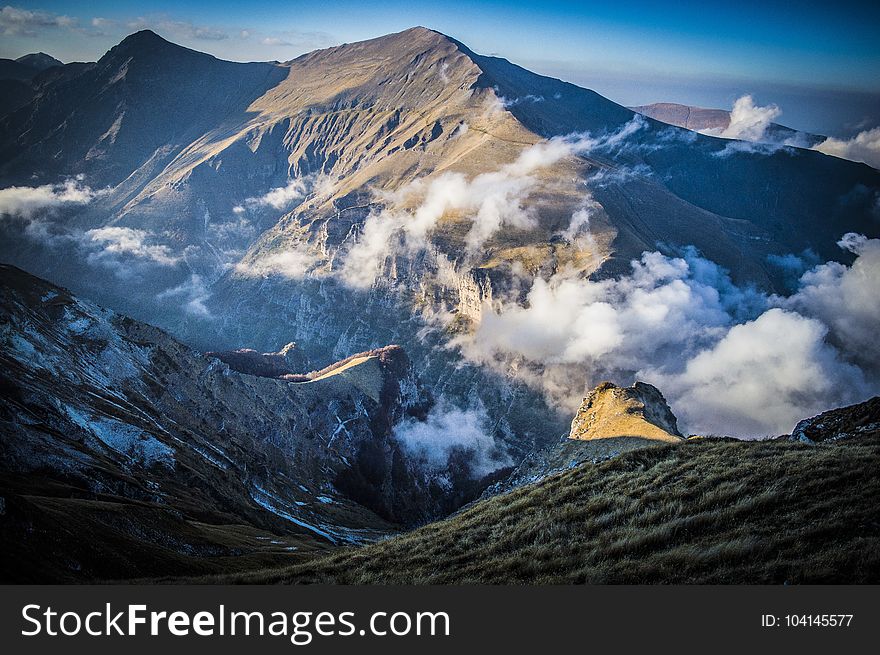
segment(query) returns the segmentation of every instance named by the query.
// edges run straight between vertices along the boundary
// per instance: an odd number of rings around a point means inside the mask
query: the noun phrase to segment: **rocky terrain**
[[[873,434],[880,430],[880,398],[876,397],[864,403],[828,411],[817,416],[805,419],[799,422],[791,433],[790,438],[808,444],[845,439],[865,434]]]
[[[129,577],[224,567],[224,557],[279,557],[346,543],[361,543],[449,513],[482,487],[463,460],[444,468],[444,478],[419,468],[392,436],[393,427],[405,419],[422,420],[432,404],[400,347],[359,354],[332,369],[296,382],[238,373],[216,358],[198,354],[160,330],[73,297],[67,291],[8,266],[0,268],[2,422],[3,534],[7,577],[41,579]],[[25,571],[22,561],[42,560]],[[89,529],[88,541],[74,536]],[[132,553],[117,552],[123,543]]]
[[[610,382],[601,383],[586,395],[572,422],[570,432],[553,444],[538,448],[528,454],[507,479],[489,487],[483,495],[487,497],[522,485],[536,482],[552,474],[581,465],[586,462],[596,463],[616,456],[624,452],[652,446],[685,441],[678,429],[676,419],[659,390],[651,385],[637,381],[631,386],[622,388]]]

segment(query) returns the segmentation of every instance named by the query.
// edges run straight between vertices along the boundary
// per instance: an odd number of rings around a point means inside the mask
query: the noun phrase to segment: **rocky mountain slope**
[[[271,583],[422,584],[613,584],[680,583],[719,584],[876,583],[880,578],[880,511],[874,498],[880,489],[880,432],[875,424],[868,429],[859,417],[876,411],[877,398],[862,406],[829,412],[817,428],[815,446],[781,439],[758,442],[704,439],[634,451],[598,464],[586,464],[479,503],[450,518],[378,544],[355,550],[343,550],[287,568],[214,580]],[[843,433],[855,435],[844,440],[832,437]]]
[[[203,356],[156,329],[72,296],[67,291],[8,266],[0,267],[0,362],[0,423],[4,578],[13,579],[111,578],[199,570],[209,571],[290,556],[343,543],[360,543],[448,513],[482,488],[464,460],[443,470],[443,477],[419,467],[392,435],[396,423],[423,418],[433,402],[416,378],[406,354],[397,347],[359,354],[340,366],[297,382],[238,373],[216,358]],[[85,530],[92,534],[87,541],[75,536]]]
[[[880,398],[876,397],[866,402],[842,408],[834,409],[813,417],[802,420],[796,426],[789,437],[794,440],[809,444],[850,438],[865,434],[873,434],[880,430]]]

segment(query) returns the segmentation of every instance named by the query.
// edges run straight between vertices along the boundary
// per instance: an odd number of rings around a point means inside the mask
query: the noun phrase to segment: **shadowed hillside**
[[[237,578],[241,582],[428,584],[468,583],[559,584],[582,583],[877,583],[880,579],[880,511],[875,500],[879,491],[880,435],[876,429],[870,435],[830,445],[808,446],[788,441],[746,442],[703,440],[630,452],[598,465],[586,465],[477,504],[451,518],[370,547],[335,553],[295,567]]]

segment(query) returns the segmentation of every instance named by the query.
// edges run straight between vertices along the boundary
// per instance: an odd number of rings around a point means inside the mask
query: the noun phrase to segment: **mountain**
[[[587,463],[502,495],[476,503],[451,518],[362,549],[319,556],[286,568],[199,581],[266,583],[415,584],[875,584],[880,578],[880,512],[874,498],[880,489],[876,468],[880,462],[880,433],[876,426],[860,431],[843,417],[866,412],[859,407],[829,413],[842,418],[811,445],[784,440],[752,441],[701,439],[634,451],[596,464]],[[838,430],[855,436],[835,440]]]
[[[62,62],[47,54],[42,52],[25,54],[14,61],[39,71],[43,71],[49,68],[65,65]]]
[[[72,296],[68,291],[8,266],[0,266],[0,349],[2,397],[0,401],[0,473],[3,489],[2,535],[5,580],[87,580],[229,570],[234,567],[284,562],[312,550],[369,541],[449,513],[484,488],[464,460],[439,476],[421,467],[392,435],[392,427],[405,419],[420,420],[433,402],[415,376],[405,352],[395,347],[355,355],[343,364],[297,382],[238,373],[218,359],[194,352],[162,331]]]
[[[847,232],[878,236],[872,190],[880,188],[880,174],[870,167],[795,148],[761,153],[643,118],[587,89],[532,73],[502,59],[478,55],[459,42],[429,29],[415,28],[376,39],[316,51],[283,63],[231,63],[175,45],[146,30],[129,36],[95,63],[49,68],[30,103],[0,117],[0,187],[49,188],[48,206],[1,222],[0,258],[168,332],[201,351],[222,352],[249,348],[267,354],[292,341],[312,369],[393,343],[404,348],[425,387],[457,409],[485,409],[489,429],[516,459],[565,431],[571,411],[548,402],[532,381],[543,373],[523,366],[491,367],[474,360],[456,344],[479,327],[487,309],[505,301],[522,303],[532,281],[560,273],[594,281],[626,274],[645,250],[677,257],[691,247],[729,271],[735,283],[768,291],[782,290],[786,276],[767,259],[807,251],[827,260],[848,257],[835,244]],[[584,390],[599,381],[583,377]]]
[[[721,133],[731,125],[731,111],[720,109],[710,109],[674,103],[653,103],[653,104],[629,107],[634,111],[664,123],[699,132]],[[790,142],[804,148],[812,147],[824,141],[827,137],[796,130],[777,123],[768,123],[763,136],[768,143],[781,143]]]
[[[65,67],[62,62],[44,53],[40,52],[25,55],[14,60],[8,59],[0,59],[0,116],[26,105],[32,101],[35,93],[35,89],[47,76],[41,75],[44,71]]]
[[[0,80],[29,80],[41,72],[53,67],[65,65],[62,62],[44,53],[40,52],[25,55],[14,60],[10,59],[0,59]]]
[[[50,67],[31,78],[26,95],[0,114],[0,260],[50,281],[40,283],[9,267],[3,356],[19,377],[9,376],[9,453],[15,485],[44,480],[30,496],[53,508],[41,534],[82,529],[64,517],[84,518],[59,497],[105,502],[126,510],[133,496],[168,518],[139,477],[147,469],[176,520],[213,526],[256,525],[325,548],[332,542],[310,528],[288,533],[299,520],[342,544],[351,534],[372,538],[442,517],[479,497],[535,453],[541,471],[618,454],[624,438],[643,446],[647,424],[677,441],[677,428],[647,385],[603,390],[610,416],[622,412],[639,426],[618,439],[563,440],[579,401],[600,379],[644,380],[645,359],[658,353],[685,366],[678,343],[646,344],[619,365],[607,354],[613,340],[598,332],[617,297],[646,295],[639,282],[656,274],[666,285],[633,310],[632,324],[685,332],[674,319],[694,317],[687,299],[697,295],[707,308],[688,348],[710,349],[735,325],[759,325],[751,307],[788,291],[809,262],[822,261],[840,278],[868,239],[880,236],[876,213],[880,171],[813,151],[709,137],[646,118],[589,90],[538,75],[425,28],[319,50],[286,62],[232,63],[176,45],[147,30],[130,35],[95,62]],[[853,390],[838,405],[867,397],[870,386],[848,362],[840,363],[811,317],[804,316],[822,372],[839,362],[851,386],[826,378],[829,387]],[[561,304],[567,309],[607,291],[613,298],[567,321],[558,307],[541,306],[542,298],[576,288]],[[553,352],[567,329],[583,331],[598,329],[575,348]],[[155,556],[179,572],[187,553],[163,551],[157,527]],[[84,577],[128,576],[131,562],[109,572],[93,561]],[[233,461],[218,483],[210,443]],[[827,341],[862,335],[839,320]],[[85,472],[66,473],[59,462],[83,460]],[[792,419],[832,405],[811,401]],[[505,333],[504,316],[524,321]],[[21,518],[13,534],[27,534],[28,519]],[[115,523],[107,538],[123,540]],[[670,385],[680,399],[689,387]]]
[[[652,385],[637,381],[632,386],[622,388],[610,382],[601,383],[586,397],[573,421],[569,439],[589,441],[604,439],[636,438],[669,442],[676,442],[681,439],[676,420],[660,391]]]
[[[846,439],[863,434],[871,434],[880,430],[880,398],[876,397],[866,402],[842,408],[827,411],[819,415],[800,421],[795,427],[790,436],[792,440],[810,444],[832,440]]]

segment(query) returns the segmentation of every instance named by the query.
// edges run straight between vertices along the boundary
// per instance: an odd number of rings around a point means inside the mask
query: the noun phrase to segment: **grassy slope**
[[[631,452],[599,465],[585,465],[475,505],[453,517],[372,546],[341,551],[290,567],[223,579],[244,582],[401,583],[851,583],[880,582],[880,475],[880,436],[876,433],[843,441],[812,446],[789,442],[698,441]]]

